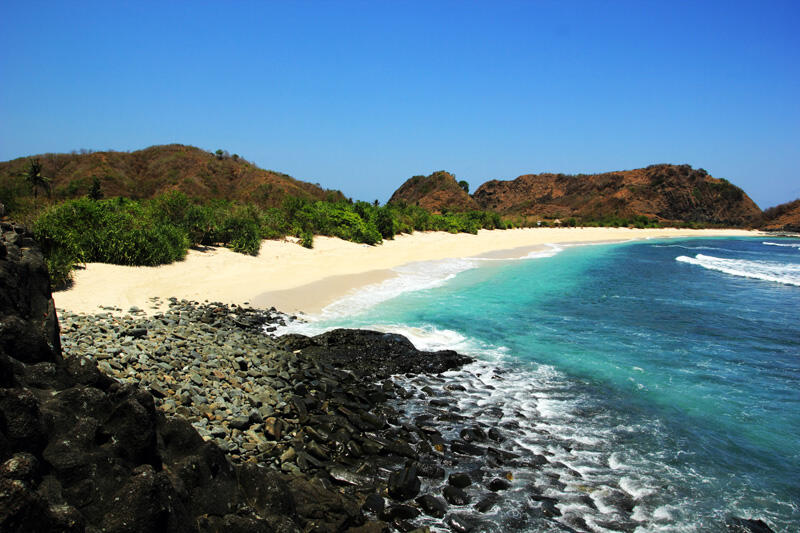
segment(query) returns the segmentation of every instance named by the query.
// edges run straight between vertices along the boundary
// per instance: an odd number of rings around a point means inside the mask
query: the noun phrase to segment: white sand
[[[100,306],[118,307],[125,311],[134,306],[153,312],[151,298],[158,297],[164,300],[170,297],[199,301],[215,301],[263,307],[274,306],[286,312],[304,311],[312,314],[361,286],[381,281],[394,275],[391,268],[412,262],[491,254],[496,257],[521,257],[532,248],[550,243],[583,243],[671,237],[754,236],[760,233],[753,231],[729,230],[630,229],[616,228],[531,228],[500,231],[481,230],[478,235],[423,232],[400,236],[379,246],[369,246],[326,237],[314,237],[314,249],[306,249],[291,241],[264,241],[257,257],[238,254],[223,248],[211,248],[206,251],[190,250],[185,261],[157,267],[130,267],[93,263],[75,272],[75,283],[69,290],[53,293],[57,308],[80,313],[97,313]]]

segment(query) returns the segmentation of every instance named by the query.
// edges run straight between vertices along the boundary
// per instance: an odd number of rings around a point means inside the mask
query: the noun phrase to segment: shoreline
[[[136,267],[91,263],[76,271],[73,287],[53,294],[57,309],[76,313],[92,314],[115,308],[121,313],[135,307],[150,315],[163,310],[163,304],[154,304],[154,299],[166,300],[171,297],[201,302],[209,301],[268,309],[273,306],[284,312],[313,314],[365,286],[381,282],[399,275],[393,269],[409,263],[468,257],[507,259],[522,257],[549,244],[598,244],[658,238],[763,236],[762,232],[751,230],[722,230],[598,228],[525,228],[508,230],[481,230],[477,235],[436,232],[421,232],[400,235],[377,246],[354,243],[330,237],[315,237],[314,249],[303,248],[290,239],[280,241],[264,240],[258,257],[237,254],[225,248],[211,247],[202,250],[191,250],[183,261],[155,267]]]

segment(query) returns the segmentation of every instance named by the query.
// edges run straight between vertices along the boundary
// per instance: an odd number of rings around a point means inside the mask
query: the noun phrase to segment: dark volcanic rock
[[[496,494],[488,494],[480,499],[474,506],[475,510],[484,513],[489,511],[496,505],[499,500],[499,496]]]
[[[445,476],[445,470],[440,466],[434,463],[430,462],[418,462],[417,465],[418,475],[421,477],[436,479],[443,479]]]
[[[425,514],[438,518],[442,518],[447,510],[447,504],[441,499],[431,495],[427,494],[416,498],[416,501]]]
[[[417,509],[408,505],[400,504],[392,505],[385,508],[381,514],[381,518],[388,521],[415,519],[421,513]]]
[[[372,493],[367,496],[362,507],[363,509],[377,514],[382,512],[384,508],[385,504],[383,497],[376,493]]]
[[[412,373],[439,373],[470,363],[472,359],[449,350],[436,352],[426,352],[417,350],[409,340],[401,335],[362,330],[337,329],[311,338],[295,335],[288,335],[281,338],[281,343],[284,348],[292,351],[299,350],[302,357],[316,357],[336,367],[350,369],[361,377],[370,380],[385,379],[395,374]]]
[[[250,466],[234,467],[218,447],[203,440],[187,421],[166,418],[155,409],[153,397],[132,385],[125,385],[103,376],[89,358],[62,359],[58,325],[42,256],[23,231],[3,232],[5,256],[0,261],[0,366],[3,371],[0,398],[0,531],[192,531],[200,516],[210,523],[249,523],[249,530],[298,531],[292,500],[295,496],[275,478],[280,473],[254,475]]]
[[[468,474],[462,473],[452,473],[448,479],[448,483],[453,486],[460,488],[464,488],[472,484],[472,480]]]
[[[483,524],[474,518],[464,513],[453,513],[447,517],[447,523],[450,527],[452,531],[459,533],[471,533],[480,530]]]
[[[416,530],[420,508],[430,516],[444,517],[448,505],[440,498],[426,494],[410,505],[402,503],[420,494],[421,478],[440,479],[459,461],[447,455],[441,420],[462,424],[466,418],[438,409],[413,424],[396,402],[419,393],[414,385],[399,385],[395,374],[439,373],[471,361],[455,352],[420,352],[404,337],[364,331],[339,330],[310,339],[297,336],[277,340],[262,334],[265,327],[288,319],[278,313],[170,299],[168,311],[150,316],[137,309],[122,317],[108,311],[91,316],[63,313],[61,339],[41,256],[22,231],[3,239],[0,257],[0,522],[0,531],[98,531],[299,532]],[[444,490],[455,505],[465,505],[470,498],[455,486]],[[474,440],[486,440],[482,430],[476,426]],[[365,511],[386,521],[366,521]],[[452,399],[442,397],[441,406],[454,405]],[[465,389],[452,386],[445,395]]]
[[[412,465],[394,473],[389,476],[388,489],[390,496],[398,500],[406,500],[414,497],[419,493],[420,485],[420,481],[417,473],[416,466]]]
[[[22,244],[31,237],[26,231],[20,228],[21,234],[14,230],[9,231],[4,228],[2,238],[5,255],[0,262],[0,349],[17,360],[26,363],[60,360],[60,341],[58,323],[49,285],[49,278],[42,254],[36,247],[11,244],[9,240]]]
[[[725,523],[726,530],[732,533],[773,533],[773,531],[766,523],[759,519],[748,519],[736,517],[730,517]]]
[[[505,479],[500,478],[496,478],[491,480],[487,486],[488,489],[494,492],[505,490],[510,487],[510,482]]]
[[[445,498],[450,504],[455,505],[466,505],[470,503],[470,499],[468,495],[461,489],[448,484],[443,490],[443,494]]]

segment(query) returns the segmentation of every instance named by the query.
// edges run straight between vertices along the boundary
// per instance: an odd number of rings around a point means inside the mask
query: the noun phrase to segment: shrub
[[[50,279],[51,285],[54,290],[64,289],[70,285],[73,279],[72,271],[76,264],[75,258],[69,249],[56,249],[46,255],[45,259]]]
[[[307,230],[302,232],[300,236],[300,244],[304,247],[309,249],[313,248],[313,234]]]
[[[136,202],[119,198],[110,200],[94,201],[87,198],[79,198],[51,207],[40,216],[34,225],[34,234],[40,243],[47,258],[53,260],[53,266],[94,261],[126,265],[155,265],[168,263],[184,258],[188,247],[188,238],[181,229],[154,219]]]
[[[505,223],[498,214],[480,211],[433,214],[418,206],[398,205],[379,206],[364,202],[340,201],[310,201],[300,198],[287,198],[280,207],[263,210],[253,205],[238,205],[218,200],[203,204],[196,203],[183,193],[172,191],[149,200],[139,202],[122,198],[92,200],[88,197],[63,202],[43,211],[34,224],[35,235],[42,245],[55,284],[63,285],[69,282],[74,264],[94,261],[127,265],[155,265],[168,263],[184,258],[189,245],[222,243],[236,252],[258,255],[262,238],[279,238],[290,234],[299,237],[302,245],[311,249],[314,234],[334,236],[346,240],[374,245],[399,233],[434,230],[475,233],[481,228],[492,229],[514,226],[511,222]]]
[[[253,206],[238,207],[228,213],[226,217],[222,222],[218,235],[221,242],[227,245],[234,251],[240,253],[245,253],[251,255],[258,255],[261,243],[260,222],[260,216],[258,210]]]

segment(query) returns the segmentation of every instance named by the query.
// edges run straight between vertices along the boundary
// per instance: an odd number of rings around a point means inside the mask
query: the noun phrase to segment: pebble
[[[329,361],[306,355],[302,347],[284,348],[285,338],[271,337],[267,330],[292,319],[274,310],[262,311],[213,303],[207,304],[169,299],[165,310],[149,317],[137,308],[128,315],[79,315],[60,312],[64,357],[91,356],[105,373],[119,380],[142,385],[152,393],[157,407],[169,416],[185,416],[205,439],[216,443],[235,462],[253,462],[275,468],[291,476],[312,476],[332,490],[361,494],[362,508],[403,531],[427,530],[417,522],[421,511],[429,520],[438,520],[435,529],[471,530],[476,520],[460,513],[448,513],[448,506],[466,506],[476,497],[475,511],[485,514],[501,502],[497,492],[511,487],[496,464],[519,456],[500,447],[508,438],[493,426],[478,424],[454,411],[466,387],[429,373],[417,385],[406,379],[359,380],[349,369],[332,366]],[[423,410],[406,417],[403,405],[422,395]],[[554,502],[539,500],[540,511],[547,516],[559,516]],[[487,407],[486,412],[495,416],[497,408]]]

